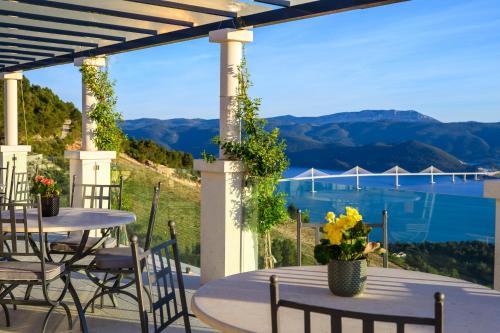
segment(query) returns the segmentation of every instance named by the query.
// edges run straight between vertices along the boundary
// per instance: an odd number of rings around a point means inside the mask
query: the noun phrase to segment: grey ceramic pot
[[[367,262],[365,258],[360,260],[352,261],[342,261],[332,260],[328,265],[328,280],[329,288],[334,295],[346,297],[352,297],[361,294],[365,289],[367,277]]]

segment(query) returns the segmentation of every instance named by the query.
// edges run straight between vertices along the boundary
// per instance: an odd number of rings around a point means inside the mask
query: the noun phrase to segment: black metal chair
[[[153,301],[151,315],[153,319],[155,333],[160,332],[179,319],[183,317],[185,332],[191,333],[189,316],[193,316],[188,311],[183,278],[179,256],[178,245],[176,236],[175,225],[174,221],[169,221],[169,226],[171,239],[161,244],[150,249],[148,252],[142,253],[137,242],[137,236],[134,235],[131,240],[132,253],[134,264],[134,269],[141,326],[141,333],[149,333],[148,314],[144,305],[142,274],[145,265],[147,268],[148,280],[150,280],[150,275],[152,275],[156,285],[157,296],[157,300]],[[176,279],[180,301],[180,312],[179,309],[179,304],[174,287],[174,282],[173,271],[171,263],[172,257],[174,262]],[[148,265],[148,258],[152,263]],[[151,265],[153,272],[150,272]]]
[[[392,323],[396,325],[397,333],[405,333],[405,325],[433,326],[435,333],[444,333],[444,294],[437,292],[434,296],[434,317],[419,317],[392,315],[377,314],[349,311],[309,305],[287,300],[280,299],[279,292],[279,281],[276,275],[270,276],[270,292],[271,314],[272,333],[279,333],[280,329],[278,312],[279,308],[284,307],[304,311],[304,333],[311,333],[311,313],[315,313],[330,316],[331,322],[331,333],[340,333],[344,332],[342,328],[342,318],[348,318],[362,321],[362,333],[374,333],[374,326],[375,322],[379,322]]]
[[[9,200],[8,194],[9,180],[9,170],[10,162],[6,162],[6,167],[0,167],[0,203],[7,203]]]
[[[105,185],[87,184],[76,184],[76,175],[74,175],[72,185],[70,204],[71,207],[75,207],[75,203],[76,187],[81,188],[81,206],[84,207],[104,209],[112,209],[114,201],[116,202],[115,206],[118,210],[122,209],[123,178],[121,176],[118,184]],[[67,255],[74,254],[78,249],[81,243],[82,237],[81,233],[77,232],[69,234],[64,238],[50,243],[50,254],[58,254]],[[101,246],[108,248],[116,247],[119,243],[120,236],[123,231],[119,227],[112,230],[102,230],[103,235],[109,235],[105,237],[88,237],[85,247],[85,251],[94,250]]]
[[[90,280],[95,283],[98,287],[94,295],[86,305],[84,311],[91,305],[94,312],[94,304],[97,299],[101,297],[101,307],[102,305],[102,296],[112,296],[116,294],[123,294],[129,296],[137,301],[137,297],[130,293],[126,289],[135,283],[135,278],[130,278],[134,273],[134,264],[130,247],[116,247],[112,248],[106,248],[98,249],[95,253],[95,257],[86,269],[86,273]],[[153,190],[154,191],[144,248],[139,250],[142,253],[147,252],[150,248],[152,240],[154,226],[159,199],[160,191],[160,182]],[[152,305],[150,287],[149,290],[145,289]],[[97,275],[98,273],[105,275],[101,280]],[[115,302],[112,297],[112,304],[116,306]],[[121,283],[125,280],[127,282]]]
[[[8,202],[29,203],[31,199],[30,188],[30,178],[27,172],[16,172],[16,168],[15,163],[12,168],[12,173],[10,181],[9,191],[8,198]]]
[[[384,209],[382,212],[382,219],[381,223],[376,224],[372,223],[367,223],[367,227],[368,226],[372,228],[381,228],[382,232],[382,246],[385,250],[386,251],[382,254],[383,262],[383,266],[384,268],[388,268],[389,264],[389,247],[388,226],[388,214],[387,210]]]
[[[70,275],[64,264],[47,262],[44,241],[40,194],[37,198],[38,222],[38,247],[32,235],[37,233],[28,232],[27,210],[30,204],[16,202],[0,204],[0,206],[7,206],[8,211],[3,211],[0,220],[0,233],[2,240],[0,247],[0,283],[2,287],[0,293],[0,302],[6,317],[7,326],[10,326],[10,319],[6,304],[40,306],[50,306],[40,330],[45,333],[50,316],[58,306],[62,307],[66,313],[69,326],[72,330],[73,323],[70,310],[63,300],[67,292],[70,281]],[[31,286],[40,285],[43,293],[43,299],[16,299],[12,293],[19,286]],[[64,285],[60,294],[56,299],[51,299],[49,295],[49,284],[59,279],[63,279]],[[40,261],[22,261],[17,259],[23,257],[38,257]],[[5,251],[4,242],[10,242],[10,250]],[[4,229],[7,224],[11,228],[4,234]]]

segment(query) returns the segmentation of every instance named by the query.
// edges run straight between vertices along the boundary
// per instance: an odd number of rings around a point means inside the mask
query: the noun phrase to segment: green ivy
[[[126,138],[119,125],[123,120],[123,115],[119,112],[115,111],[117,100],[114,90],[115,82],[111,80],[107,69],[101,70],[94,66],[84,64],[80,70],[82,74],[84,82],[89,90],[96,98],[96,103],[93,109],[88,114],[89,119],[96,123],[96,127],[93,133],[93,140],[96,146],[99,150],[110,151],[121,151],[122,141]]]

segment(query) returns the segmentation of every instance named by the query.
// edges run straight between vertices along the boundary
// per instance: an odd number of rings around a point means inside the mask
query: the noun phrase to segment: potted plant
[[[327,224],[322,228],[325,238],[321,240],[321,243],[315,246],[314,252],[315,258],[320,264],[328,264],[328,281],[329,287],[332,293],[339,296],[350,297],[355,296],[363,292],[366,284],[367,274],[367,257],[370,252],[382,253],[386,250],[380,247],[380,243],[368,242],[368,238],[371,228],[362,221],[362,217],[356,209],[351,207],[346,207],[346,213],[336,217],[333,212],[328,212],[325,218]]]
[[[42,211],[42,216],[47,217],[53,216],[57,216],[59,212],[59,208],[60,202],[59,198],[60,192],[60,187],[54,179],[48,178],[38,175],[33,178],[31,193],[35,195],[40,193],[41,197]]]

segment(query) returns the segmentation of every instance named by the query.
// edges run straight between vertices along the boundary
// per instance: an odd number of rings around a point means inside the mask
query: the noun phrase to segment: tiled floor
[[[136,302],[125,296],[118,296],[118,308],[113,308],[109,299],[105,300],[104,308],[96,307],[95,313],[87,313],[86,317],[88,326],[90,332],[117,333],[140,332],[140,328]],[[19,306],[15,312],[10,305],[9,310],[11,317],[11,327],[6,327],[4,315],[0,308],[0,332],[40,332],[42,322],[48,310],[46,307],[39,307]],[[79,332],[80,328],[77,314],[69,293],[66,297],[67,302],[73,314],[74,325],[73,330],[68,330],[68,324],[64,312],[61,307],[51,316],[47,332]],[[79,294],[82,304],[85,305],[92,295],[95,289],[84,274],[76,273],[72,273],[72,279],[73,283]],[[188,305],[189,306],[192,295],[199,286],[199,276],[195,275],[185,275],[184,280],[185,280]],[[215,332],[195,318],[191,318],[191,325],[194,332],[204,333]],[[181,318],[171,327],[167,328],[166,332],[184,332],[183,322]],[[51,286],[51,295],[56,296],[62,287],[61,282]],[[34,298],[41,297],[41,289],[36,289],[32,294]],[[15,293],[16,297],[23,294],[23,290],[21,289]],[[152,320],[150,316],[150,328],[152,332]],[[131,292],[135,294],[135,289],[131,288]]]

